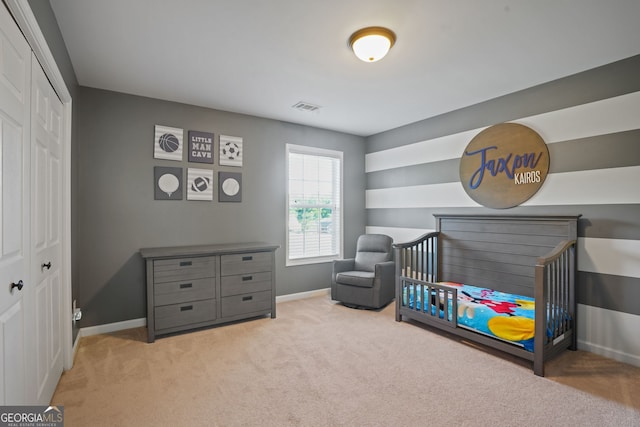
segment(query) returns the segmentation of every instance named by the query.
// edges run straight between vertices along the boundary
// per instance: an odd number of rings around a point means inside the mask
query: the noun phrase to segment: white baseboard
[[[640,367],[640,356],[627,353],[593,343],[584,341],[582,340],[578,340],[578,349],[596,354],[621,362]]]
[[[114,332],[127,329],[146,326],[146,318],[140,318],[138,319],[133,319],[125,321],[107,324],[81,328],[79,332],[78,337],[83,337],[101,334]]]
[[[146,318],[139,318],[120,322],[81,328],[74,343],[74,355],[77,348],[77,344],[80,338],[83,337],[107,333],[116,332],[122,330],[146,326]],[[314,297],[318,296],[329,295],[330,291],[330,287],[322,289],[285,295],[276,297],[276,303],[291,301]]]
[[[578,342],[578,348],[587,351],[629,364],[640,367],[640,342],[632,337],[637,337],[637,332],[640,328],[640,315],[619,312],[602,308],[578,304],[577,320]]]
[[[79,330],[73,343],[72,352],[72,358],[75,359],[75,357],[78,347],[79,342],[82,334],[81,335],[81,330]]]
[[[321,289],[303,292],[278,296],[276,298],[276,303],[292,301],[297,300],[319,296],[324,296],[330,294],[330,287]]]

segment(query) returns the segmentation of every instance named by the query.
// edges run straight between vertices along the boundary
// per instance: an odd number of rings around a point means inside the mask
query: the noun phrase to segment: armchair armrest
[[[350,259],[334,260],[332,265],[331,288],[331,298],[335,300],[338,298],[337,293],[337,287],[336,278],[337,274],[342,272],[349,271],[353,271],[355,264],[355,257]]]
[[[382,283],[389,281],[395,282],[395,261],[388,261],[375,264],[375,277],[379,279]]]
[[[349,258],[351,259],[334,260],[332,270],[332,280],[335,284],[336,274],[347,271],[353,271],[355,267],[355,258]]]

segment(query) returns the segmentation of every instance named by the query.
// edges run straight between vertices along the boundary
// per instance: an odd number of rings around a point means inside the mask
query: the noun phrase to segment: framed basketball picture
[[[188,168],[187,173],[187,200],[192,200],[213,201],[213,170],[192,168]]]
[[[155,126],[154,147],[154,158],[167,160],[182,161],[183,153],[183,129],[157,125]]]
[[[234,136],[220,135],[219,146],[219,164],[223,166],[232,166],[241,167],[243,163],[243,138]]]

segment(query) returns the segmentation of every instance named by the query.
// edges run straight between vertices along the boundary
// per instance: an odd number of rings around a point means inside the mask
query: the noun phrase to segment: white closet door
[[[25,357],[34,337],[26,332],[33,328],[33,321],[27,314],[29,304],[33,301],[34,290],[30,275],[30,192],[30,88],[31,50],[4,5],[0,5],[0,203],[0,354],[0,405],[15,405],[28,404],[31,391],[25,377],[29,367]],[[22,290],[18,287],[12,285],[22,285]]]
[[[34,55],[32,65],[31,110],[31,205],[32,210],[31,239],[32,243],[31,252],[31,276],[34,287],[35,310],[33,314],[35,322],[35,346],[33,354],[35,358],[35,369],[31,374],[35,376],[37,394],[34,401],[43,405],[49,403],[62,372],[63,363],[62,334],[62,242],[62,193],[62,124],[63,106]]]

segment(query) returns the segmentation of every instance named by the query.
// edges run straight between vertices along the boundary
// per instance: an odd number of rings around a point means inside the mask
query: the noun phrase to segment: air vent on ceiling
[[[318,111],[321,107],[320,106],[301,101],[291,107],[300,111],[309,112],[314,112]]]

